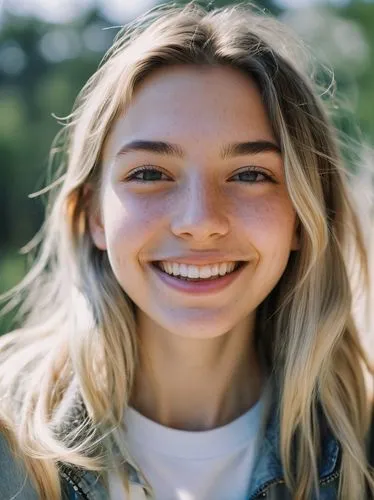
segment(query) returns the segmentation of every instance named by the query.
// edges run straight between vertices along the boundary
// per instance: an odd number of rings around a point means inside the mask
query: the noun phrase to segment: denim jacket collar
[[[254,499],[263,492],[271,485],[277,483],[284,482],[283,468],[281,463],[280,454],[280,423],[277,408],[274,406],[271,411],[271,416],[268,421],[262,442],[259,447],[257,458],[252,474],[252,478],[249,499]],[[321,414],[323,428],[322,451],[319,466],[319,481],[322,482],[335,473],[338,467],[338,460],[340,452],[340,446],[325,423]]]

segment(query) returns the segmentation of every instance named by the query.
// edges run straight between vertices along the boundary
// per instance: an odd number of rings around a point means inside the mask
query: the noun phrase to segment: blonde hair
[[[258,309],[257,347],[267,364],[269,374],[279,380],[280,402],[281,457],[286,483],[295,498],[310,498],[318,483],[317,464],[319,456],[321,431],[316,410],[320,403],[331,430],[341,445],[341,470],[338,498],[363,498],[366,484],[374,485],[366,458],[364,441],[369,425],[370,411],[364,377],[364,366],[373,372],[359,339],[359,333],[352,315],[352,286],[350,278],[350,256],[361,271],[361,286],[369,289],[368,260],[360,225],[353,205],[337,135],[311,75],[301,44],[279,23],[248,5],[206,11],[193,3],[183,7],[163,5],[144,15],[119,33],[96,73],[86,83],[53,146],[52,164],[58,165],[54,180],[43,192],[50,192],[45,224],[27,250],[39,249],[31,269],[21,283],[2,297],[7,303],[6,310],[19,307],[20,328],[0,338],[0,363],[1,415],[3,431],[21,454],[42,499],[57,500],[61,498],[58,463],[67,463],[95,471],[105,470],[113,460],[112,447],[117,446],[122,457],[129,458],[119,430],[132,388],[137,357],[135,306],[114,278],[106,253],[94,246],[87,224],[87,201],[83,187],[89,182],[99,185],[101,151],[106,137],[118,115],[126,108],[140,82],[153,72],[169,65],[228,65],[248,74],[257,82],[275,134],[282,147],[287,188],[299,219],[300,251],[292,253],[284,275]],[[82,402],[85,417],[78,428],[65,433],[67,416],[75,411],[78,399]],[[292,442],[296,435],[298,445],[294,462]]]

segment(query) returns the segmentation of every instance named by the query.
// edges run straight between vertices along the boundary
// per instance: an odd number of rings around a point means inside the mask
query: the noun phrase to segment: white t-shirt
[[[131,454],[154,490],[156,500],[247,500],[253,465],[257,446],[264,402],[260,399],[251,409],[229,424],[211,430],[194,432],[178,430],[163,426],[143,416],[132,408],[128,408],[126,413],[127,437]],[[117,477],[110,475],[109,480],[111,500],[126,500],[126,495]]]

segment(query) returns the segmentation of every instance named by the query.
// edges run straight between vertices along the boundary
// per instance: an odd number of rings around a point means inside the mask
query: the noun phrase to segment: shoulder
[[[32,484],[28,474],[24,465],[20,458],[12,451],[8,440],[3,433],[0,432],[0,498],[3,499],[13,498],[16,500],[39,500],[35,489]]]
[[[39,500],[38,494],[34,486],[22,460],[12,449],[7,437],[0,430],[0,500]],[[62,496],[62,500],[75,500],[78,498],[72,487],[61,478]]]

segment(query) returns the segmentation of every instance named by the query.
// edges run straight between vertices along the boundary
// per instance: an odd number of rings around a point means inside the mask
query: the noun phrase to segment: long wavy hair
[[[115,444],[122,457],[128,458],[123,435],[119,430],[132,390],[137,359],[136,308],[114,277],[106,252],[94,246],[88,226],[88,202],[84,191],[87,182],[99,188],[102,146],[115,120],[126,108],[140,83],[154,72],[171,65],[221,65],[236,68],[256,80],[273,128],[282,150],[287,188],[299,220],[300,251],[291,253],[286,270],[274,289],[258,308],[256,335],[258,353],[265,361],[270,378],[274,376],[279,387],[280,452],[286,484],[296,499],[310,498],[317,489],[321,431],[317,414],[321,406],[328,424],[341,446],[341,468],[338,498],[363,499],[366,485],[373,489],[374,484],[365,453],[365,440],[370,420],[369,392],[365,383],[365,372],[374,373],[361,343],[359,332],[352,313],[353,281],[359,276],[360,290],[369,290],[368,256],[359,219],[355,209],[340,139],[330,115],[326,96],[322,97],[313,75],[317,75],[304,47],[281,23],[248,4],[207,11],[193,2],[185,6],[165,5],[157,7],[121,30],[97,70],[84,86],[52,147],[51,166],[57,167],[49,184],[42,193],[49,192],[45,223],[26,249],[33,253],[33,264],[23,280],[3,296],[5,311],[18,310],[18,327],[0,339],[1,429],[23,459],[41,499],[60,500],[59,463],[67,463],[90,470],[103,471],[114,461],[112,449]],[[75,431],[64,433],[64,419],[76,400],[71,393],[77,393],[83,402],[87,417]],[[291,444],[297,436],[297,450]]]

